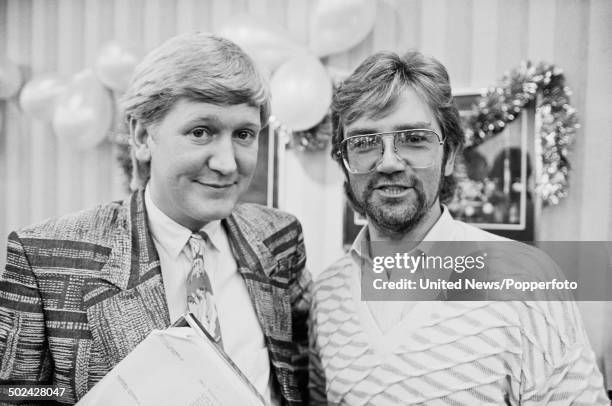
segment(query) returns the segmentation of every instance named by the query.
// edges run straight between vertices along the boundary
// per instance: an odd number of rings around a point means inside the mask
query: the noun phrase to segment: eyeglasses
[[[367,134],[352,136],[343,140],[340,145],[340,152],[345,166],[350,173],[367,173],[372,171],[381,163],[384,152],[383,137],[393,137],[394,154],[412,168],[425,168],[431,166],[435,161],[439,151],[439,146],[443,145],[444,141],[441,136],[431,129],[410,129],[396,131]]]

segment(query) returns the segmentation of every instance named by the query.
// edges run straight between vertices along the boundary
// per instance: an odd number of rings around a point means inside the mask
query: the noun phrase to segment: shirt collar
[[[188,242],[192,232],[187,228],[174,221],[158,208],[153,201],[151,197],[149,187],[147,186],[144,194],[149,226],[153,237],[156,243],[169,254],[171,258],[176,259],[180,254]],[[208,242],[213,249],[218,249],[222,230],[220,220],[216,220],[208,223],[202,229],[208,236]]]
[[[422,241],[428,242],[443,241],[450,241],[454,239],[454,220],[446,206],[442,205],[442,214],[425,236]],[[362,227],[362,228],[355,239],[350,249],[350,253],[362,259],[370,259],[370,237],[367,224]]]
[[[223,228],[221,226],[221,220],[216,220],[208,223],[200,230],[207,234],[209,247],[214,249],[219,250],[222,245],[223,232]]]
[[[449,241],[454,240],[455,229],[454,224],[454,220],[446,206],[442,205],[442,212],[440,217],[428,232],[422,240],[426,242],[435,241]]]
[[[361,229],[355,239],[351,247],[349,252],[353,255],[355,255],[360,258],[370,258],[369,245],[370,241],[370,237],[367,223]]]

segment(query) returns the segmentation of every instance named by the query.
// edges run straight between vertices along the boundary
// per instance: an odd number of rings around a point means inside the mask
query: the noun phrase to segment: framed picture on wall
[[[458,184],[455,196],[448,206],[454,218],[477,226],[493,233],[521,241],[533,241],[535,237],[534,217],[536,210],[534,202],[535,197],[534,150],[534,139],[535,113],[534,109],[526,109],[523,115],[505,128],[502,132],[476,147],[466,147],[462,153],[457,166]],[[454,95],[456,100],[464,126],[474,110],[479,94],[475,92],[464,92]]]
[[[259,138],[258,160],[256,170],[249,188],[240,201],[261,204],[270,207],[278,208],[279,192],[279,164],[281,147],[279,149],[280,141],[280,135],[269,126],[261,130]]]

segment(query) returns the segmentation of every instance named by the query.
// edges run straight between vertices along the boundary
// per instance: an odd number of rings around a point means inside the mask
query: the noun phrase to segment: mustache
[[[402,185],[407,187],[411,187],[419,190],[423,190],[423,185],[420,179],[413,175],[406,176],[406,174],[400,173],[384,174],[380,173],[376,175],[378,176],[373,176],[368,182],[366,190],[371,193],[376,188],[380,185],[389,184],[397,184]]]

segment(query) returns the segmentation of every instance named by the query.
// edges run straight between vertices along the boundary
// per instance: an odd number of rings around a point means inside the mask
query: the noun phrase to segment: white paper
[[[218,405],[265,405],[263,399],[236,369],[218,353],[213,344],[191,327],[171,327],[165,330],[155,330],[144,340],[77,403],[81,406],[134,405],[154,405],[201,406]]]

